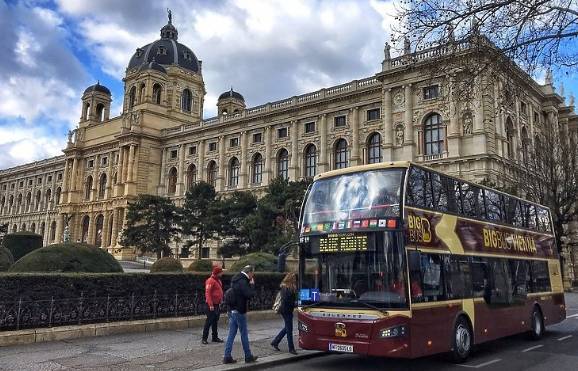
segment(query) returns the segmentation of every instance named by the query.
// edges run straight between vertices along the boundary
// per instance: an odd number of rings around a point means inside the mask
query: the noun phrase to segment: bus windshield
[[[300,305],[327,305],[341,307],[364,307],[369,306],[386,309],[391,308],[407,308],[407,289],[404,258],[401,232],[387,231],[389,232],[373,232],[361,234],[349,234],[350,236],[329,242],[329,245],[343,245],[327,248],[328,244],[324,239],[333,237],[321,236],[311,236],[306,255],[307,271],[312,273],[306,273],[301,281],[300,300]],[[350,242],[352,238],[359,239],[354,243]]]
[[[305,205],[303,219],[303,226],[310,226],[316,223],[330,223],[338,221],[346,222],[353,219],[370,218],[399,217],[401,196],[401,186],[404,169],[386,169],[347,174],[317,181],[313,184]]]

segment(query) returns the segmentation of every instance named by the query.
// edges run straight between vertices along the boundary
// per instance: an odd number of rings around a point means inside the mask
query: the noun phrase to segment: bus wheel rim
[[[458,350],[459,354],[464,354],[468,352],[470,347],[470,335],[469,331],[464,325],[460,324],[457,328],[456,331],[456,343]]]

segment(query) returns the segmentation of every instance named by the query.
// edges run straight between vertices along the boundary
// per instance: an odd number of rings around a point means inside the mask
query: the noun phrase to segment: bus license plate
[[[335,351],[340,352],[353,353],[353,345],[338,344],[330,343],[329,344],[329,351]]]

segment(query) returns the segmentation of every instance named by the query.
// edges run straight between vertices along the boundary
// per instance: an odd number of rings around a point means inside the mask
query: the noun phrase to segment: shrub
[[[213,268],[213,264],[211,260],[205,260],[201,259],[193,262],[191,264],[187,269],[188,271],[193,272],[211,272]]]
[[[10,250],[0,247],[0,272],[7,271],[11,266],[14,262],[14,260]]]
[[[26,231],[19,232],[8,234],[4,237],[2,245],[6,248],[11,251],[12,254],[15,261],[20,260],[24,256],[31,252],[43,247],[43,239],[41,235],[34,233]]]
[[[183,266],[179,261],[172,257],[163,257],[155,262],[151,267],[150,270],[151,273],[162,272],[183,272]]]
[[[229,271],[233,272],[237,272],[241,270],[244,266],[248,265],[252,265],[256,271],[263,272],[273,272],[277,271],[277,264],[276,262],[277,258],[273,255],[268,253],[260,252],[251,253],[241,257],[241,258],[230,267]]]
[[[11,267],[10,272],[80,272],[103,273],[123,272],[122,268],[116,259],[106,251],[96,247],[78,243],[73,243],[69,244],[61,244],[53,245],[36,250],[27,255],[18,261]]]

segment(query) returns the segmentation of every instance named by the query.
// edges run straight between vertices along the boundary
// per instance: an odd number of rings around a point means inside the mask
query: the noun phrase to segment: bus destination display
[[[343,233],[341,234],[329,234],[320,238],[319,241],[319,253],[343,253],[361,251],[368,251],[368,236],[365,234]]]

